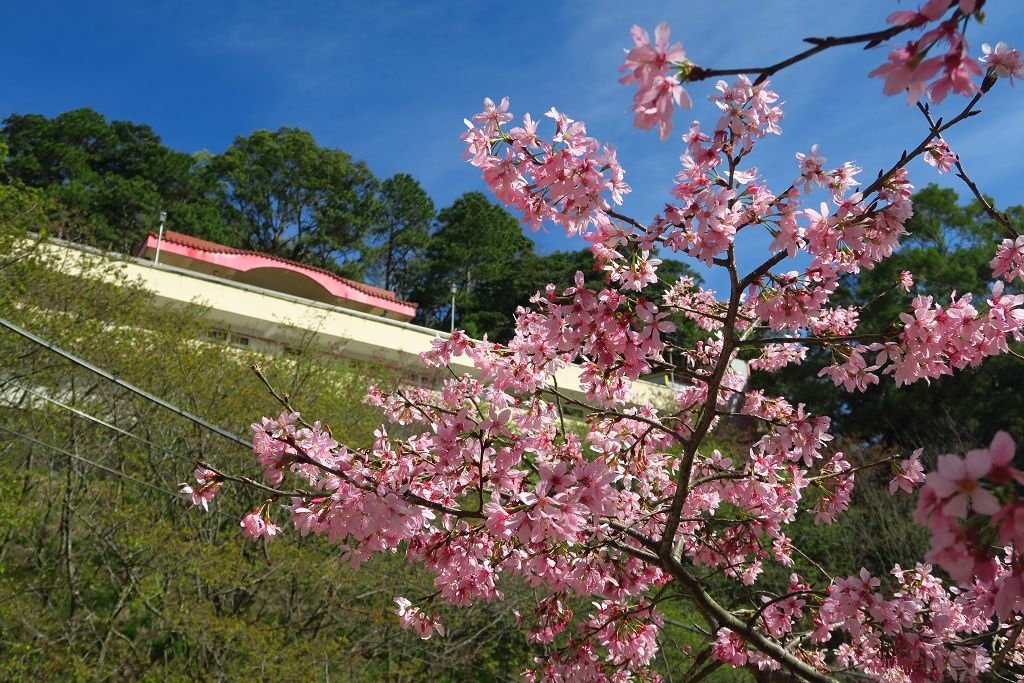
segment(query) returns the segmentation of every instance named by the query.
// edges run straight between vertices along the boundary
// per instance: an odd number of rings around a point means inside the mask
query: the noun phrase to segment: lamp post
[[[155,256],[154,257],[154,264],[158,264],[159,261],[162,239],[164,231],[165,223],[167,216],[167,211],[160,211],[159,216],[160,224]]]
[[[451,307],[451,325],[450,332],[453,333],[455,326],[455,297],[458,290],[457,285],[453,282],[450,287],[450,291],[452,296]]]

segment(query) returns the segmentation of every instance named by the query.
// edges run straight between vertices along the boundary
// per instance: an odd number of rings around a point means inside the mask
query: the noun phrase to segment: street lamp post
[[[451,325],[450,332],[453,333],[455,328],[455,297],[458,290],[456,283],[451,283],[450,289],[452,297],[451,306]]]
[[[162,241],[167,213],[166,211],[160,211],[159,216],[160,224],[158,238],[154,260],[154,264],[158,264],[159,260]]]

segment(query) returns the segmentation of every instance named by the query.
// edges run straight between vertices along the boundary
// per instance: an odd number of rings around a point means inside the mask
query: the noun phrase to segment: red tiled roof
[[[415,306],[415,303],[400,299],[395,293],[389,290],[346,278],[340,276],[325,269],[294,261],[261,252],[236,248],[173,231],[164,231],[162,240],[186,247],[213,253],[231,254],[261,257],[294,267],[319,273],[343,283],[348,286],[367,295],[404,305]],[[151,232],[149,236],[155,239],[159,236]],[[146,249],[145,242],[140,249]]]

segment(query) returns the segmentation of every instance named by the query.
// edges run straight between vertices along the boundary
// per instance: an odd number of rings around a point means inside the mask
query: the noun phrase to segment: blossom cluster
[[[873,71],[869,75],[885,78],[884,92],[888,96],[907,90],[909,103],[916,103],[925,93],[935,102],[941,102],[950,91],[969,96],[977,92],[980,86],[976,81],[983,73],[981,67],[970,57],[967,43],[961,28],[961,18],[975,12],[979,4],[976,0],[961,0],[953,13],[944,19],[951,4],[948,0],[930,0],[916,11],[897,11],[888,18],[888,23],[913,28],[924,28],[936,23],[915,40],[910,40],[902,47],[889,51],[889,62]],[[935,54],[943,43],[949,46],[945,54]]]
[[[625,74],[619,81],[625,84],[636,82],[637,88],[632,109],[635,113],[634,124],[637,128],[648,130],[657,125],[662,141],[667,140],[671,131],[674,106],[690,108],[692,103],[688,94],[682,86],[677,76],[671,72],[674,65],[686,65],[686,54],[679,43],[670,45],[670,30],[667,23],[662,23],[655,29],[655,43],[651,45],[649,33],[641,27],[635,25],[631,31],[635,46],[627,52],[626,60],[620,68]]]
[[[929,474],[918,502],[915,519],[931,530],[931,549],[926,559],[937,564],[958,582],[971,582],[988,591],[991,599],[986,603],[1004,620],[1016,612],[1024,612],[1024,505],[1018,493],[1017,485],[1024,485],[1024,473],[1012,466],[1016,444],[1006,432],[1000,432],[994,438],[989,448],[969,451],[963,458],[950,454],[939,456],[937,470]]]
[[[192,506],[202,507],[204,511],[209,511],[209,504],[220,490],[223,482],[220,476],[205,467],[199,466],[194,470],[195,486],[184,482],[178,485],[180,492],[189,498]]]
[[[407,599],[403,597],[397,597],[394,601],[398,607],[396,611],[403,629],[410,629],[416,632],[423,639],[428,641],[435,632],[443,637],[445,633],[445,628],[440,622],[436,613],[428,615],[421,609],[415,606]]]
[[[524,223],[536,229],[544,220],[563,226],[570,235],[583,232],[596,221],[606,220],[603,211],[608,205],[603,193],[607,192],[613,203],[619,204],[631,188],[624,182],[624,172],[618,162],[614,147],[600,144],[587,134],[585,125],[552,108],[544,115],[555,123],[555,135],[549,141],[538,136],[539,123],[526,114],[522,125],[506,131],[502,126],[512,120],[507,97],[497,104],[487,98],[483,111],[465,122],[468,130],[461,136],[467,147],[466,156],[473,165],[481,169],[487,185],[500,201],[522,213]]]

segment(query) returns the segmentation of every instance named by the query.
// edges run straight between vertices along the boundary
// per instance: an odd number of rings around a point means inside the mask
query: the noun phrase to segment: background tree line
[[[456,324],[474,335],[505,341],[511,336],[513,311],[550,280],[568,285],[577,267],[592,273],[588,250],[538,255],[513,215],[476,192],[468,192],[440,211],[415,178],[403,172],[380,181],[365,164],[341,150],[319,146],[310,133],[300,129],[259,130],[237,138],[222,154],[187,154],[167,147],[148,125],[110,120],[90,109],[76,109],[51,118],[36,114],[13,114],[3,122],[0,137],[8,146],[5,180],[38,189],[65,209],[68,220],[76,223],[77,238],[99,247],[129,253],[157,226],[160,210],[168,213],[167,228],[232,246],[256,250],[324,268],[389,289],[421,306],[416,322],[446,330],[450,323],[452,285],[456,288]]]

